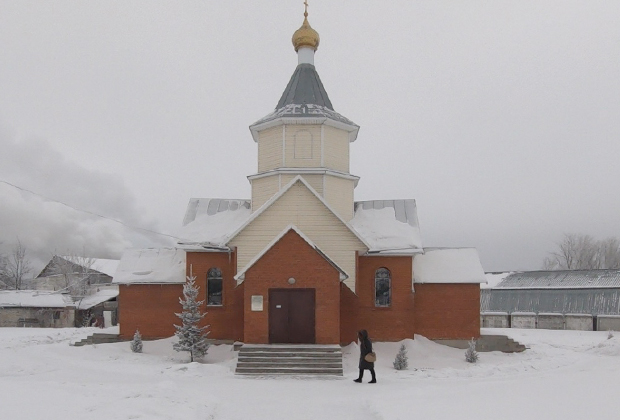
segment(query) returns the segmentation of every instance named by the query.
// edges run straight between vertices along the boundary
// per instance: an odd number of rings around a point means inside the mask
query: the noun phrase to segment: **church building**
[[[419,334],[432,339],[469,339],[480,336],[480,283],[486,282],[476,249],[423,248],[414,199],[396,200],[354,201],[354,191],[360,178],[349,172],[350,150],[358,135],[359,126],[335,110],[314,64],[314,57],[319,45],[319,35],[309,24],[307,11],[302,25],[294,34],[292,40],[299,62],[274,111],[250,126],[251,136],[258,147],[258,172],[248,176],[251,187],[251,199],[224,199],[194,198],[190,200],[176,247],[161,249],[133,249],[125,252],[113,280],[119,285],[119,320],[121,337],[130,338],[138,328],[144,338],[164,338],[174,334],[173,324],[181,322],[174,314],[182,311],[179,302],[186,276],[195,277],[207,312],[204,322],[210,326],[209,339],[231,340],[254,344],[285,343],[347,344],[355,340],[358,329],[367,329],[374,341],[398,341]]]

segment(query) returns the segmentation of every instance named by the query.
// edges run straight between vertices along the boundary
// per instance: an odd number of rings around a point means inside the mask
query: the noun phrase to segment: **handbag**
[[[367,362],[374,363],[376,360],[376,354],[375,352],[371,352],[367,354],[366,354],[364,358],[365,361]]]

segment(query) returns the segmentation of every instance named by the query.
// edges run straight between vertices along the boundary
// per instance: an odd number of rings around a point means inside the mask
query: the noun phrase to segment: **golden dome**
[[[320,39],[319,35],[310,25],[307,18],[308,15],[307,10],[304,14],[305,17],[302,26],[294,33],[292,38],[292,42],[296,52],[302,47],[311,47],[315,52],[319,45]]]

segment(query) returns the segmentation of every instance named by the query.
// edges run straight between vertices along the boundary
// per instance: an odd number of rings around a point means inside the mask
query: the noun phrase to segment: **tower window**
[[[210,268],[207,274],[207,306],[222,306],[223,302],[222,298],[223,294],[223,280],[220,268]]]
[[[375,306],[380,307],[389,307],[391,304],[391,276],[390,271],[386,268],[379,268],[375,273]]]

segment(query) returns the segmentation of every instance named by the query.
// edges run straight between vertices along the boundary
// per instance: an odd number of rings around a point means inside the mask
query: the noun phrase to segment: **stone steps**
[[[309,345],[245,345],[240,348],[237,363],[236,374],[241,375],[266,376],[277,375],[287,375],[298,376],[302,375],[323,376],[335,376],[340,378],[343,374],[341,346]]]
[[[123,341],[127,341],[119,338],[119,334],[94,333],[86,338],[72,344],[74,346],[82,346],[95,344],[114,343]]]

